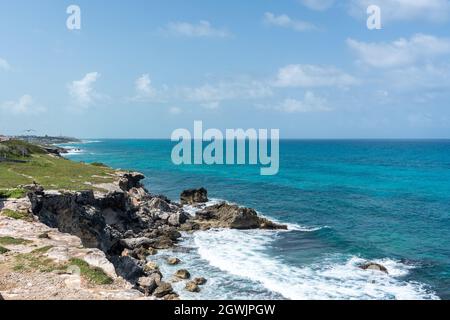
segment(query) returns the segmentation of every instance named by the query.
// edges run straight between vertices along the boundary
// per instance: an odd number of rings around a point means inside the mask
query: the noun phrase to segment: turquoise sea
[[[183,293],[183,298],[234,299],[450,299],[450,140],[424,141],[366,140],[321,141],[285,140],[280,142],[280,173],[275,176],[259,176],[259,166],[176,166],[172,164],[170,154],[175,143],[164,140],[99,140],[71,146],[82,150],[68,154],[73,161],[102,162],[116,168],[137,170],[147,175],[146,186],[153,193],[162,193],[177,201],[181,190],[196,187],[207,187],[211,199],[220,199],[257,209],[261,214],[290,225],[289,232],[216,230],[184,237],[183,246],[188,249],[172,253],[160,253],[157,259],[163,259],[164,255],[178,255],[195,276],[204,276],[210,280],[200,294]],[[358,265],[365,261],[378,261],[388,268],[390,275],[358,269]],[[169,266],[162,272],[172,272]]]

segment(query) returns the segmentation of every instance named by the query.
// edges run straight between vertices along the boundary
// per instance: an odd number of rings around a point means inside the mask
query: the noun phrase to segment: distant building
[[[0,142],[9,141],[10,139],[10,138],[6,136],[0,135]]]

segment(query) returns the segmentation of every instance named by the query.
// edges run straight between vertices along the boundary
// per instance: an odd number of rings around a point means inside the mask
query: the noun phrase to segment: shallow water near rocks
[[[201,232],[185,237],[182,246],[192,248],[191,252],[160,252],[156,259],[163,259],[163,255],[176,256],[184,261],[184,265],[173,267],[160,263],[169,275],[179,268],[186,268],[195,276],[208,277],[208,282],[199,294],[184,292],[184,282],[173,285],[183,298],[234,299],[421,299],[450,298],[450,149],[450,141],[280,141],[280,172],[277,176],[265,177],[259,175],[259,167],[247,166],[176,166],[171,163],[170,154],[173,145],[170,141],[156,140],[104,140],[94,143],[73,145],[83,151],[67,156],[73,160],[104,163],[113,167],[139,170],[147,176],[146,185],[151,192],[164,194],[177,201],[181,190],[196,187],[205,187],[211,196],[254,208],[267,217],[290,225],[290,232],[282,232],[226,230]],[[368,261],[379,262],[387,267],[389,275],[374,271],[362,271],[357,266]]]

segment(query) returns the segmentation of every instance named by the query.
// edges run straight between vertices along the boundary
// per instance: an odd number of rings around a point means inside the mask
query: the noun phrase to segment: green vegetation
[[[22,185],[31,184],[35,182],[41,185],[46,189],[61,190],[86,190],[99,189],[92,185],[103,183],[109,183],[115,180],[111,175],[114,171],[107,167],[85,164],[71,161],[47,154],[39,147],[22,141],[12,140],[0,143],[0,189],[4,190],[17,188],[17,186]],[[17,190],[14,193],[15,196],[21,195]]]
[[[27,240],[18,238],[9,237],[5,236],[7,237],[0,237],[0,245],[18,245],[31,243],[32,241]]]
[[[53,247],[51,246],[46,246],[25,254],[19,254],[16,258],[16,263],[14,267],[14,271],[31,271],[36,270],[43,272],[65,271],[70,266],[75,266],[79,268],[81,276],[93,284],[102,285],[112,284],[115,281],[110,277],[100,268],[90,266],[88,263],[83,260],[76,258],[70,259],[69,262],[63,264],[57,263],[44,255]]]
[[[29,214],[25,212],[21,212],[8,209],[3,209],[0,213],[5,216],[11,218],[18,220],[31,221],[33,220]]]
[[[9,250],[1,246],[0,247],[0,254],[3,254],[8,252]]]
[[[45,246],[40,248],[39,248],[32,251],[32,254],[44,254],[48,252],[49,250],[53,248],[53,246]]]
[[[91,163],[92,166],[101,167],[106,167],[104,168],[108,167],[108,166],[100,162],[95,162]]]
[[[3,158],[13,160],[18,160],[29,157],[32,154],[45,154],[46,152],[40,147],[36,145],[30,144],[24,141],[18,140],[11,140],[0,143],[0,157]]]
[[[29,253],[23,254],[19,254],[16,258],[16,263],[14,267],[14,271],[24,271],[37,270],[41,272],[51,272],[61,270],[65,268],[64,266],[55,262],[51,259],[43,255],[48,252],[53,246],[47,246],[35,250]]]
[[[26,190],[19,188],[16,188],[12,189],[4,189],[0,190],[0,199],[7,199],[11,198],[13,199],[17,199],[25,197],[26,193]]]
[[[95,267],[90,266],[90,265],[83,260],[75,258],[70,260],[70,265],[74,265],[80,268],[81,276],[85,277],[87,280],[94,284],[101,285],[111,284],[113,283],[113,279],[106,274],[102,269]]]

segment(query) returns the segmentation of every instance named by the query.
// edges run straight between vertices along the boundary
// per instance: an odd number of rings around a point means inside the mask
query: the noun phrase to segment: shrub
[[[99,162],[94,162],[90,164],[93,166],[100,167],[106,167],[108,166],[103,163]]]
[[[31,216],[27,213],[25,212],[21,212],[8,209],[5,209],[1,211],[1,214],[7,217],[18,220],[31,221],[33,221],[32,220]]]
[[[17,199],[25,197],[26,193],[27,192],[23,189],[18,188],[16,189],[6,189],[0,190],[0,199],[6,199],[10,198]]]

